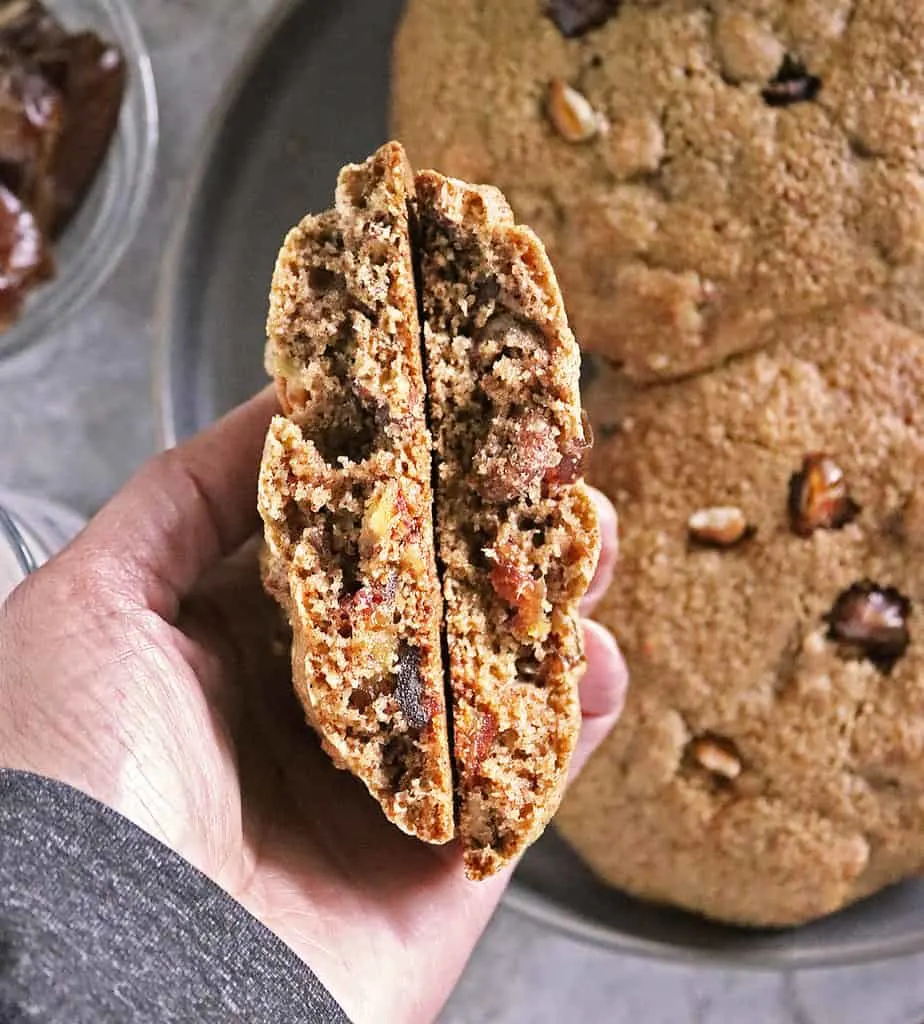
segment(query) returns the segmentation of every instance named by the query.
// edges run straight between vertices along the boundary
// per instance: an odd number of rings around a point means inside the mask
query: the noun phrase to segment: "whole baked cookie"
[[[583,346],[623,364],[628,375],[639,380],[679,377],[762,345],[780,317],[801,317],[842,301],[872,300],[898,322],[924,331],[924,14],[917,0],[506,0],[410,0],[395,50],[393,124],[415,164],[501,186],[519,216],[538,230],[555,263],[576,334]]]
[[[772,346],[696,378],[637,390],[598,376],[587,398],[599,439],[590,477],[616,503],[623,530],[620,575],[598,613],[625,650],[634,684],[623,719],[570,792],[557,820],[565,836],[601,878],[640,896],[745,925],[782,926],[811,920],[924,868],[924,407],[924,338],[868,309],[851,308],[781,332]]]

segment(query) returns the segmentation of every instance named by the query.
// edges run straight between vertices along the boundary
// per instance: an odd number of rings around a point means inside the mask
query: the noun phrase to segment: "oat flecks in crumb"
[[[286,417],[276,418],[269,432],[260,478],[260,511],[265,524],[264,580],[292,622],[294,683],[307,715],[336,764],[358,775],[397,826],[432,843],[446,842],[455,834],[440,635],[442,608],[432,529],[431,440],[426,424],[419,330],[406,205],[414,184],[402,150],[392,143],[361,166],[344,168],[339,180],[335,210],[303,221],[285,240],[274,278],[268,327],[267,368],[277,382]]]
[[[584,666],[578,610],[596,560],[599,539],[595,512],[585,487],[575,479],[587,442],[578,391],[579,352],[566,320],[559,290],[541,244],[529,230],[515,226],[508,206],[497,190],[471,187],[428,171],[417,177],[425,340],[434,441],[440,465],[437,483],[437,531],[446,605],[447,646],[450,658],[459,803],[459,829],[468,877],[482,879],[505,866],[542,832],[560,801],[580,722],[577,683]]]

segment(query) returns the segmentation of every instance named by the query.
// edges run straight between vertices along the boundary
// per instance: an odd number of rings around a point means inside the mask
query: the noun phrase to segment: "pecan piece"
[[[466,717],[466,724],[455,732],[455,741],[457,760],[461,770],[467,775],[477,774],[491,750],[498,735],[498,723],[496,715],[490,711],[481,711],[473,710]],[[474,718],[473,727],[468,727],[468,720]]]
[[[829,627],[828,638],[838,643],[846,653],[854,653],[868,659],[882,671],[888,673],[905,652],[910,642],[908,622],[911,612],[911,602],[894,587],[886,587],[867,580],[855,584],[840,594],[826,618]]]
[[[397,577],[392,573],[384,584],[364,584],[360,582],[349,585],[339,600],[340,624],[341,636],[350,637],[355,629],[365,629],[371,626],[373,617],[379,609],[393,605],[397,590]]]
[[[341,598],[340,603],[341,610],[361,617],[370,615],[375,610],[387,604],[392,604],[396,595],[397,585],[397,578],[393,572],[384,584],[361,585],[356,591]]]
[[[549,119],[559,136],[567,142],[576,144],[589,141],[599,134],[605,125],[605,121],[583,94],[559,78],[555,78],[549,83],[546,109]]]
[[[536,579],[530,571],[517,565],[512,559],[494,549],[485,549],[485,555],[494,562],[489,578],[494,591],[515,610],[511,624],[515,634],[521,639],[542,640],[547,635],[549,626],[546,620],[544,606],[547,594],[545,581],[541,578]]]
[[[392,574],[384,584],[361,585],[353,592],[340,598],[338,632],[343,639],[351,641],[351,657],[363,662],[377,673],[388,674],[393,667],[397,642],[397,630],[391,610],[394,604],[397,587],[397,578]]]
[[[696,739],[691,743],[690,753],[696,763],[710,773],[728,780],[733,780],[739,777],[742,771],[742,764],[733,744],[729,741],[710,736],[705,736]]]
[[[824,453],[811,453],[805,457],[801,470],[792,476],[789,484],[788,508],[791,527],[794,533],[801,537],[808,537],[817,529],[841,529],[855,519],[862,509],[850,496],[843,471],[831,457]]]
[[[484,443],[473,459],[476,488],[485,500],[496,503],[510,501],[529,492],[534,485],[541,482],[548,470],[557,466],[561,459],[556,438],[548,421],[538,413],[530,413],[517,418],[500,420],[493,425]]]
[[[570,485],[575,483],[585,475],[594,443],[594,436],[592,426],[586,411],[582,411],[582,422],[583,432],[582,436],[565,443],[561,448],[561,461],[546,472],[545,482],[550,485]]]
[[[388,481],[385,485],[377,488],[365,504],[359,543],[361,553],[368,557],[374,551],[385,545],[395,530],[399,516],[398,501],[400,494],[396,481]]]

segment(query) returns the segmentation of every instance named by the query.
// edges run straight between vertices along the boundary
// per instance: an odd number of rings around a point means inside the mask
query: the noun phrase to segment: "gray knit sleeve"
[[[0,1022],[27,1022],[198,1024],[318,1022],[349,1022],[333,999],[294,953],[222,890],[184,860],[113,811],[67,786],[22,773],[0,770]]]

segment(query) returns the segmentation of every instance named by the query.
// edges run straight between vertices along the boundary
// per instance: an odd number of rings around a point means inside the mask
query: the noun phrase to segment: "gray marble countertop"
[[[177,198],[196,152],[203,123],[255,27],[273,0],[133,0],[153,56],[160,95],[162,142],[157,189],[139,238],[110,282],[75,322],[60,328],[39,347],[0,362],[0,485],[53,498],[89,514],[155,449],[151,375],[152,312],[161,256]],[[444,1015],[444,1024],[549,1024],[565,1020],[633,1024],[918,1024],[924,1023],[924,957],[863,968],[783,976],[674,967],[619,956],[582,945],[504,910],[498,913]]]

